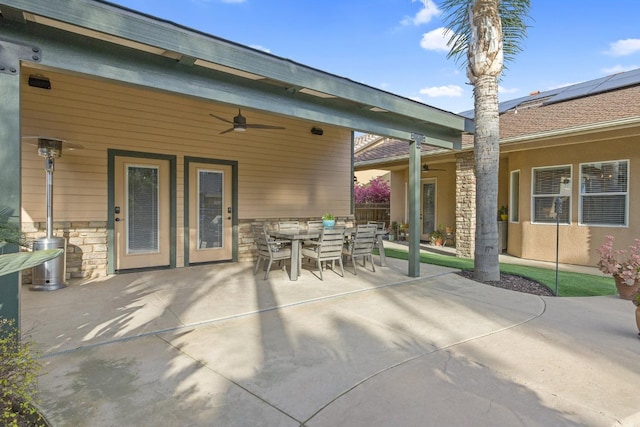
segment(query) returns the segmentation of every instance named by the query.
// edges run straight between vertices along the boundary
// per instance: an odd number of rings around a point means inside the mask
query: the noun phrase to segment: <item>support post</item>
[[[8,216],[6,225],[20,227],[21,197],[21,176],[20,169],[21,161],[20,138],[20,78],[18,73],[14,74],[0,72],[0,92],[3,97],[0,103],[0,180],[2,187],[0,194],[0,208],[6,209]],[[0,276],[0,317],[14,321],[16,326],[19,327],[19,311],[20,273],[13,273]],[[2,247],[2,254],[19,252],[19,247],[14,244],[8,244]]]
[[[21,44],[0,38],[0,92],[2,96],[0,104],[0,182],[2,186],[0,193],[0,207],[6,214],[7,218],[1,218],[7,222],[4,226],[21,228],[21,173],[20,122],[20,61],[41,62],[41,49],[37,46]],[[20,273],[13,273],[0,276],[0,317],[15,321],[15,325],[19,328],[20,308],[19,298],[20,290]],[[14,253],[19,251],[19,247],[14,244],[8,244],[2,247],[2,253]],[[11,7],[6,11],[11,13]]]
[[[421,162],[421,146],[425,139],[424,135],[412,133],[412,141],[410,142],[409,157],[409,187],[408,191],[409,199],[409,234],[408,238],[409,248],[409,270],[408,275],[411,277],[420,277],[420,188],[421,170],[420,166]]]

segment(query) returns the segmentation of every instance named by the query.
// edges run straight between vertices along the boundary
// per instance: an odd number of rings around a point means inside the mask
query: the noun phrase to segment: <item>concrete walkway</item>
[[[306,269],[298,282],[291,282],[282,270],[273,270],[268,281],[252,274],[252,264],[215,265],[120,275],[51,292],[22,291],[22,323],[43,351],[44,372],[39,381],[43,411],[54,426],[386,426],[640,426],[640,348],[631,303],[616,297],[548,298],[504,290],[465,279],[446,268],[422,264],[422,278],[408,279],[406,261],[390,259],[388,268],[376,267],[376,273],[360,269],[355,277],[349,264],[344,278],[327,271],[323,282]]]

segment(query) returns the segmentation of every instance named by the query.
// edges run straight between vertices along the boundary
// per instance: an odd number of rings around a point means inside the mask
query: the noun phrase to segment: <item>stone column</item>
[[[476,212],[475,200],[476,184],[476,179],[474,169],[474,154],[472,151],[456,154],[456,257],[473,258],[475,242]]]

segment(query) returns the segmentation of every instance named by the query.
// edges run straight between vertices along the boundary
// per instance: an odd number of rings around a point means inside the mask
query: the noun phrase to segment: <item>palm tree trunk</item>
[[[486,75],[477,76],[474,89],[475,109],[475,139],[474,143],[476,183],[476,224],[474,258],[474,278],[479,281],[500,281],[498,255],[497,196],[498,187],[499,145],[498,84],[496,76]]]

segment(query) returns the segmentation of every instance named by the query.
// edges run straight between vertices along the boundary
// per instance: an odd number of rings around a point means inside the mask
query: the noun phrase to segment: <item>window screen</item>
[[[580,223],[590,225],[621,226],[627,226],[628,194],[628,160],[584,164],[580,165],[580,198],[581,210]]]
[[[532,169],[532,183],[533,187],[532,196],[532,218],[534,223],[555,223],[558,221],[563,224],[570,224],[571,190],[571,166],[557,166],[559,167],[539,168]]]

